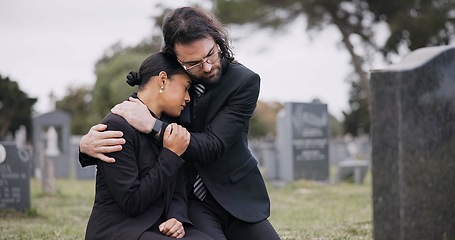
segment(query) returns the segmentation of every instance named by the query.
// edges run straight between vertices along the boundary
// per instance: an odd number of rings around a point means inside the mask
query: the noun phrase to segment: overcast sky
[[[18,82],[21,89],[31,97],[40,99],[35,107],[36,111],[43,113],[49,110],[49,95],[52,90],[57,97],[64,96],[69,86],[90,85],[95,84],[94,64],[111,45],[119,41],[124,45],[133,45],[150,35],[152,24],[150,17],[155,13],[153,7],[157,0],[112,1],[106,0],[84,0],[72,1],[50,0],[32,1],[28,0],[0,1],[0,74]],[[237,60],[258,73],[262,77],[260,100],[284,102],[288,101],[309,102],[316,98],[328,104],[329,112],[341,120],[343,110],[347,110],[349,84],[344,80],[351,71],[348,55],[344,49],[338,49],[337,44],[340,40],[339,34],[333,30],[324,31],[311,41],[307,35],[304,22],[300,21],[291,26],[291,31],[273,33],[230,29]],[[172,2],[177,6],[181,6],[184,0]]]

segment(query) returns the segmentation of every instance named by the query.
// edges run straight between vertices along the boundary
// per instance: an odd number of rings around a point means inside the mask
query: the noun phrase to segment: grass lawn
[[[346,183],[336,183],[326,184],[308,181],[298,181],[281,186],[273,183],[267,183],[272,203],[270,220],[283,240],[299,239],[318,240],[344,239],[361,240],[372,239],[371,179],[368,175],[365,183],[361,185]],[[31,179],[31,209],[21,213],[5,210],[0,210],[0,239],[83,239],[86,225],[92,206],[94,194],[94,181],[82,181],[57,179],[57,193],[52,196],[42,194],[40,183],[37,179]]]

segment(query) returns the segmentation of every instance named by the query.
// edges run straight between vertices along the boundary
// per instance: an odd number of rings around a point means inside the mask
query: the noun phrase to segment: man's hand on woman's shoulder
[[[123,134],[121,131],[105,131],[108,125],[101,124],[97,124],[90,129],[88,133],[81,138],[80,145],[80,152],[88,155],[92,157],[97,158],[105,162],[112,163],[116,160],[112,158],[105,155],[105,153],[117,152],[121,150],[122,146],[125,142],[125,138],[122,138]]]

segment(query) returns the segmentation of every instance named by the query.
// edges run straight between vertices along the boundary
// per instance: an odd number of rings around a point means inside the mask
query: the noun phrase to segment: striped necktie
[[[199,174],[196,176],[196,180],[193,186],[194,195],[199,199],[203,201],[206,196],[207,192],[207,190]],[[197,104],[198,101],[202,96],[204,94],[205,88],[202,84],[195,84],[194,87],[195,94],[194,98],[193,107],[193,118],[196,114]]]
[[[195,94],[193,98],[193,119],[194,119],[196,115],[198,102],[203,95],[205,91],[205,89],[204,85],[200,84],[195,84],[194,86],[194,90]]]
[[[199,174],[196,176],[196,180],[193,186],[194,187],[193,190],[195,196],[202,201],[203,201],[207,194],[207,190],[206,187],[203,182]]]
[[[200,97],[199,98],[204,94],[205,90],[205,89],[204,85],[200,84],[196,84],[195,83],[194,88],[196,95],[196,97]]]

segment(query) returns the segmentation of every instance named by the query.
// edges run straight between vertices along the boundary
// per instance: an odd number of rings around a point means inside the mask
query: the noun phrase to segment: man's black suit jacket
[[[184,161],[171,151],[165,148],[161,148],[159,144],[146,135],[139,132],[132,128],[124,119],[117,115],[109,114],[102,122],[108,126],[108,130],[121,130],[127,143],[123,145],[123,151],[107,154],[116,159],[116,163],[105,163],[96,159],[97,167],[95,203],[87,226],[86,239],[138,239],[140,235],[153,225],[173,217],[184,223],[190,223],[187,216],[187,202],[185,187],[186,182],[183,169]]]
[[[258,222],[270,217],[270,202],[263,178],[258,167],[258,163],[251,153],[248,148],[248,137],[249,121],[257,104],[260,86],[260,76],[239,63],[230,63],[222,58],[222,74],[219,82],[211,86],[206,86],[206,91],[202,98],[198,101],[196,115],[193,119],[191,108],[194,101],[190,102],[190,108],[186,108],[180,117],[182,124],[191,129],[191,139],[189,147],[182,156],[185,161],[193,163],[196,171],[187,166],[188,190],[190,192],[196,175],[198,172],[209,191],[221,206],[236,218],[248,222]]]

